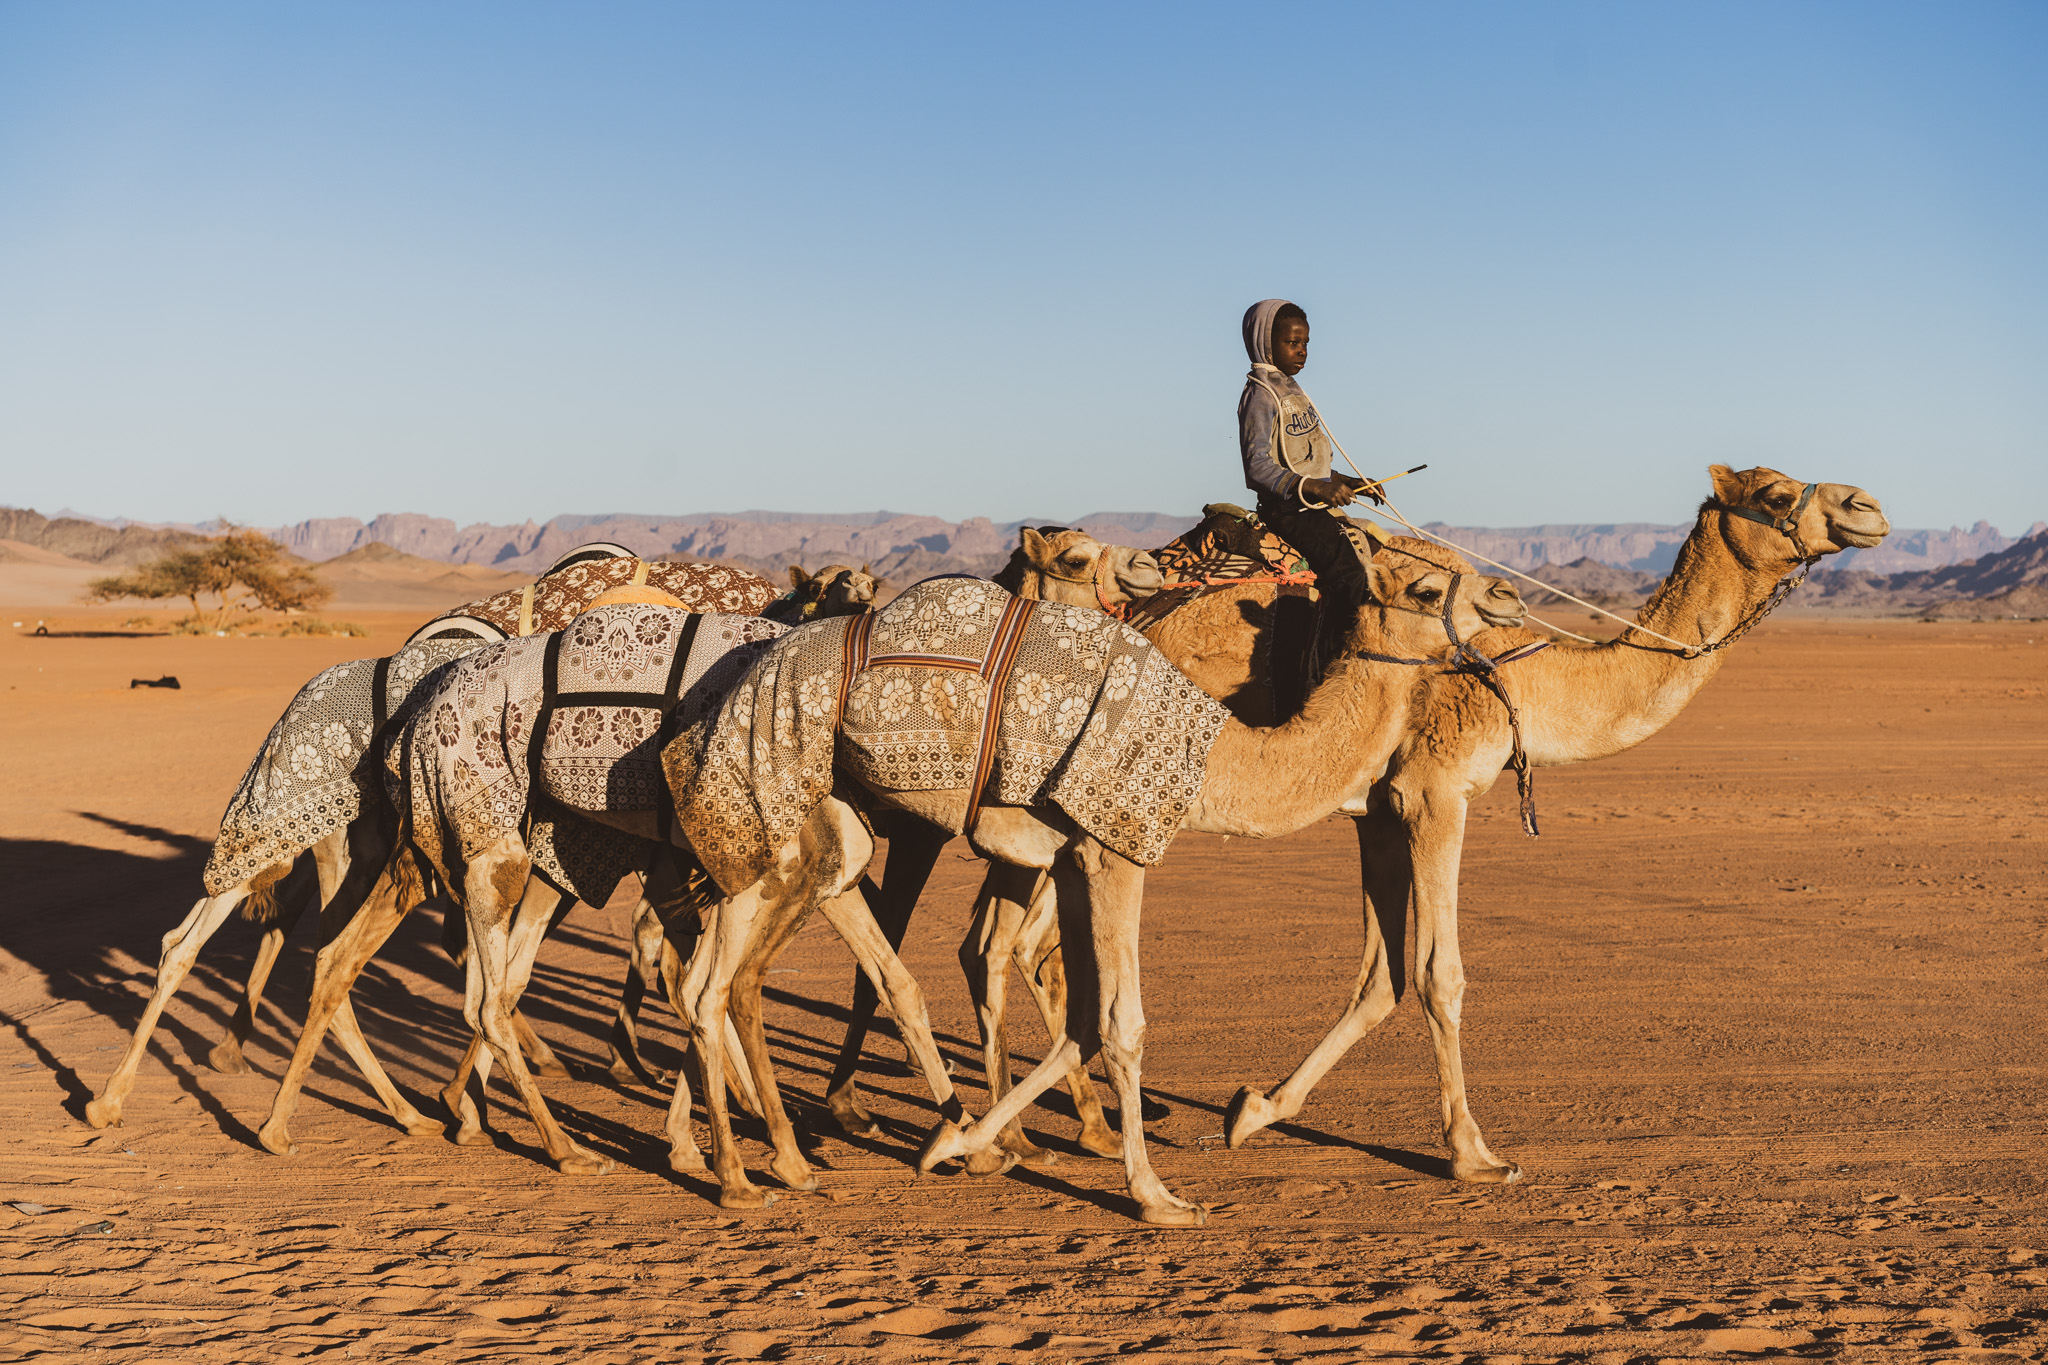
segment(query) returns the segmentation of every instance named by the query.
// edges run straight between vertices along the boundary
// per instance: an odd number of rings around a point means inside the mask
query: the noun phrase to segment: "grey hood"
[[[1270,298],[1254,304],[1245,313],[1242,326],[1244,344],[1248,357],[1253,365],[1272,365],[1271,342],[1274,320],[1280,309],[1289,305],[1289,300]]]

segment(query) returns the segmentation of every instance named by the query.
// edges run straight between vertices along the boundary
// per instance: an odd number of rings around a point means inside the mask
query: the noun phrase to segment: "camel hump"
[[[577,614],[580,614],[602,607],[632,604],[646,604],[688,610],[686,604],[673,595],[659,588],[643,584],[625,584],[610,588],[599,594]]]

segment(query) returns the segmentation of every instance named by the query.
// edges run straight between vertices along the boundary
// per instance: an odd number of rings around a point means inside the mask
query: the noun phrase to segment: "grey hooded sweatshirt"
[[[1252,366],[1238,406],[1241,451],[1247,487],[1266,496],[1298,505],[1297,491],[1303,478],[1328,478],[1331,472],[1332,446],[1317,411],[1293,378],[1283,373],[1272,363],[1271,340],[1274,319],[1287,300],[1267,299],[1253,305],[1243,318],[1243,340]]]

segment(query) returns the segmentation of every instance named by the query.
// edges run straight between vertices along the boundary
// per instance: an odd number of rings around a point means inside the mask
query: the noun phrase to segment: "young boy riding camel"
[[[1293,378],[1305,367],[1311,330],[1303,309],[1285,299],[1267,299],[1253,305],[1243,317],[1243,340],[1252,365],[1238,407],[1240,445],[1247,486],[1256,492],[1258,518],[1297,550],[1314,570],[1325,621],[1349,623],[1368,594],[1365,563],[1372,549],[1339,508],[1377,492],[1377,483],[1362,485],[1331,476],[1332,443],[1317,410]]]

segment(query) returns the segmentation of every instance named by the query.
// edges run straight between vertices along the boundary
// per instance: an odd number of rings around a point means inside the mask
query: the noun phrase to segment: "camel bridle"
[[[1460,637],[1454,618],[1463,571],[1452,571],[1441,613],[1427,613],[1395,603],[1384,604],[1392,609],[1438,615],[1453,652],[1447,660],[1411,659],[1363,650],[1355,651],[1356,657],[1377,662],[1414,666],[1428,666],[1443,662],[1447,672],[1464,673],[1474,677],[1500,701],[1507,713],[1513,739],[1512,753],[1505,766],[1516,774],[1520,816],[1525,833],[1531,837],[1539,837],[1533,793],[1533,777],[1523,738],[1521,717],[1499,674],[1500,666],[1530,657],[1552,645],[1550,641],[1530,642],[1497,657],[1487,656]]]
[[[1766,526],[1785,535],[1791,544],[1798,562],[1794,570],[1781,577],[1769,595],[1722,638],[1712,643],[1691,647],[1686,657],[1695,658],[1716,652],[1733,644],[1780,605],[1792,591],[1802,584],[1822,554],[1809,549],[1799,531],[1798,523],[1820,485],[1810,482],[1804,485],[1795,506],[1786,515],[1775,515],[1715,498],[1708,501],[1709,508]]]

